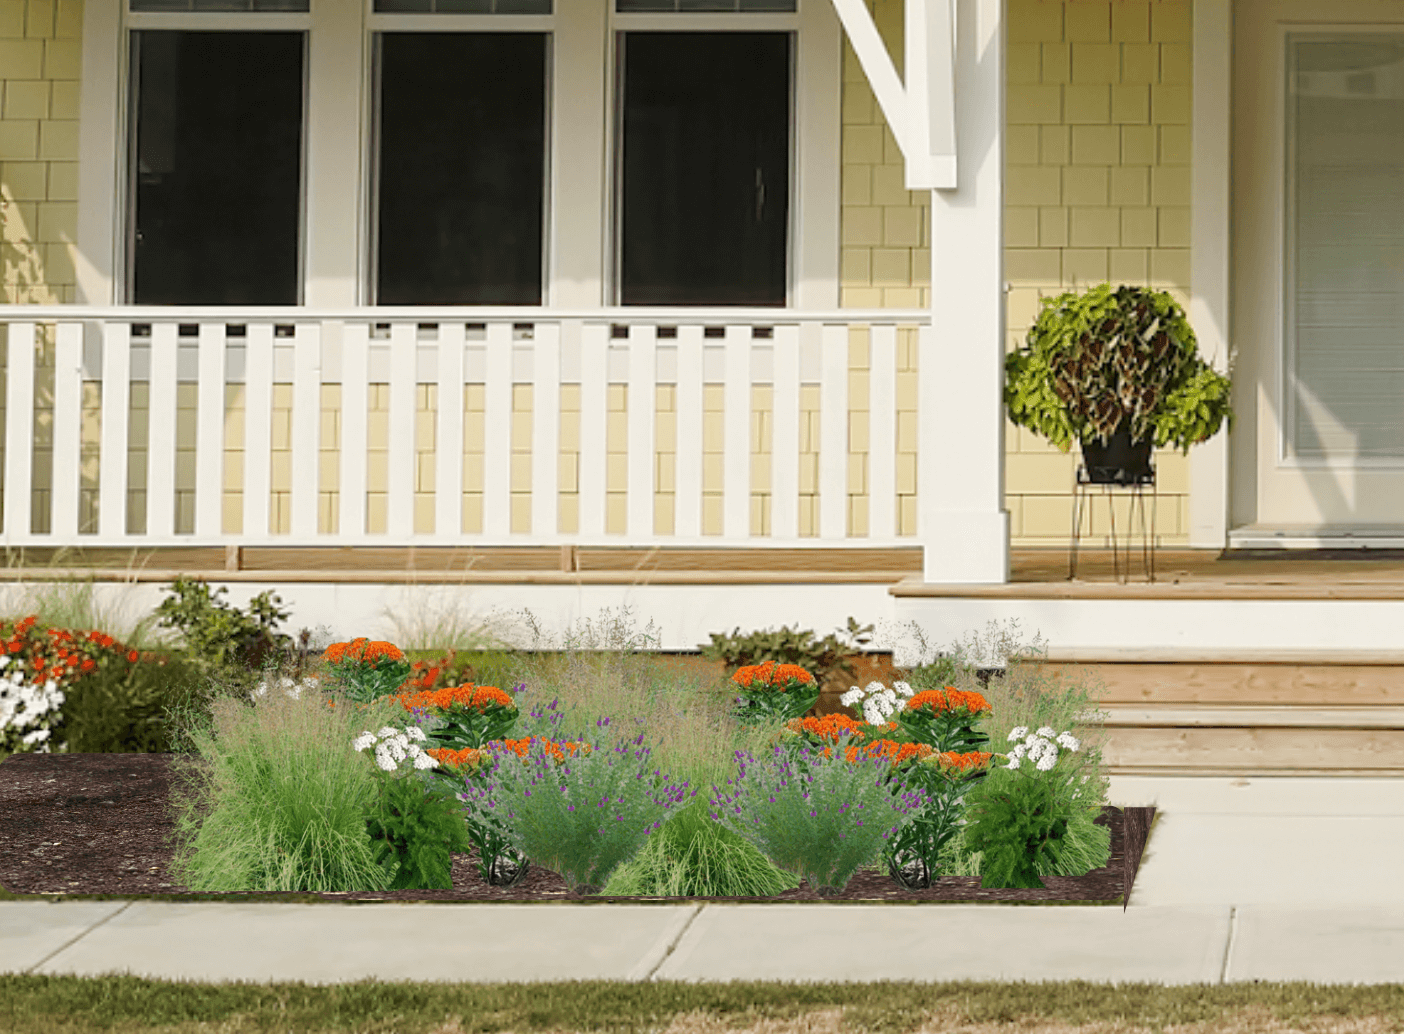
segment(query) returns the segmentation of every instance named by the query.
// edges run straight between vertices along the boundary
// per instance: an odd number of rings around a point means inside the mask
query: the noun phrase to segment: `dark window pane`
[[[552,14],[552,0],[375,0],[374,10],[378,13],[403,13],[407,12],[428,13],[497,14]]]
[[[132,179],[134,202],[130,298],[137,304],[297,304],[303,72],[302,33],[141,31],[132,34],[136,100]]]
[[[616,11],[620,13],[653,12],[711,12],[715,11],[738,12],[796,12],[796,0],[616,0]]]
[[[163,11],[227,12],[231,11],[309,12],[309,0],[130,0],[130,10],[138,12]]]
[[[381,304],[542,304],[542,286],[545,132],[546,36],[540,33],[385,33],[380,38],[381,107],[379,139],[377,301]]]
[[[790,35],[783,33],[628,33],[624,45],[621,263],[621,303],[648,305],[784,305],[786,301],[790,107]]]

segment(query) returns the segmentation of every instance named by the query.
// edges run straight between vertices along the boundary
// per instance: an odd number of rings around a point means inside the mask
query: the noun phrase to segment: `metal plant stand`
[[[1088,496],[1092,488],[1101,487],[1102,496],[1107,499],[1111,528],[1114,574],[1119,582],[1128,582],[1130,574],[1133,527],[1127,529],[1125,552],[1126,570],[1124,578],[1121,569],[1115,520],[1115,499],[1112,490],[1132,492],[1129,518],[1133,523],[1139,505],[1143,561],[1143,570],[1152,584],[1155,580],[1154,557],[1157,501],[1154,463],[1149,473],[1132,482],[1118,484],[1090,481],[1083,464],[1078,464],[1073,501],[1073,524],[1068,581],[1075,578],[1083,516],[1090,517]],[[1151,517],[1149,538],[1146,532],[1145,489],[1148,485],[1151,497]]]

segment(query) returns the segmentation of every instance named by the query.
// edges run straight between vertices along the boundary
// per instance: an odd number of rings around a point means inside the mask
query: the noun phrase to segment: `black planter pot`
[[[1099,439],[1081,441],[1087,480],[1093,484],[1133,485],[1153,482],[1154,476],[1150,463],[1153,441],[1149,439],[1133,442],[1131,438],[1129,417],[1121,423],[1104,445]]]

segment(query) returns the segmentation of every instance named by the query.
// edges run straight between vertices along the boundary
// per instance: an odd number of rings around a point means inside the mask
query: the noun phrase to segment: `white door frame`
[[[1404,32],[1404,6],[1383,0],[1238,0],[1235,34],[1234,106],[1235,110],[1233,256],[1234,336],[1238,352],[1234,399],[1242,432],[1232,442],[1232,510],[1236,524],[1250,523],[1271,527],[1310,526],[1326,532],[1398,523],[1404,506],[1404,461],[1324,460],[1293,457],[1286,448],[1290,391],[1286,331],[1285,144],[1286,122],[1285,42],[1289,32]]]

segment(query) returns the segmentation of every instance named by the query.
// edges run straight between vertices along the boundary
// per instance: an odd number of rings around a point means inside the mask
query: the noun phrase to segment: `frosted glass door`
[[[1286,232],[1286,392],[1285,455],[1305,461],[1404,461],[1404,35],[1288,36]]]

